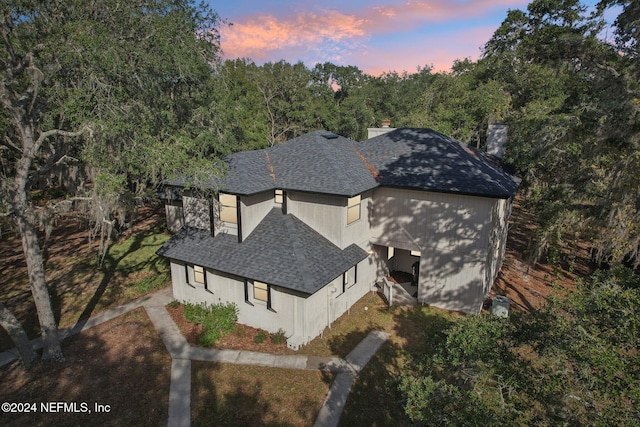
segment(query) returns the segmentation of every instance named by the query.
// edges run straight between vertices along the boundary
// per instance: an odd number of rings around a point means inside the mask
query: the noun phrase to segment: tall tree
[[[37,310],[44,347],[43,360],[56,361],[64,358],[48,291],[41,248],[38,238],[37,213],[29,193],[39,178],[71,158],[91,166],[94,185],[90,198],[96,214],[96,227],[108,231],[117,220],[114,211],[122,193],[134,183],[143,183],[195,163],[187,157],[204,158],[203,143],[210,139],[194,118],[197,107],[203,102],[202,85],[208,81],[218,46],[217,16],[207,8],[179,0],[145,0],[131,3],[107,0],[83,0],[49,1],[9,0],[0,5],[2,48],[0,63],[0,91],[3,157],[1,192],[2,207],[16,223],[22,239],[31,289]]]
[[[541,222],[532,250],[533,260],[542,256],[547,249],[571,243],[578,236],[592,241],[596,261],[616,264],[629,260],[636,266],[640,265],[640,230],[637,226],[640,216],[637,203],[640,185],[640,130],[637,75],[629,55],[600,39],[599,35],[605,23],[601,14],[591,12],[577,0],[534,0],[525,11],[511,11],[501,26],[486,45],[483,65],[505,85],[511,95],[513,108],[508,120],[510,127],[507,155],[525,176],[524,184],[530,191],[529,204],[538,212]]]

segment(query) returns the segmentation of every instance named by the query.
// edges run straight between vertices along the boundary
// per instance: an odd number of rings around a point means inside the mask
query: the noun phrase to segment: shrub
[[[271,342],[274,344],[278,345],[286,343],[287,338],[286,337],[286,333],[283,329],[279,329],[276,333],[271,335]]]
[[[168,305],[169,307],[174,309],[179,307],[180,306],[180,302],[176,300],[172,300]]]
[[[268,335],[265,330],[259,330],[257,334],[256,334],[254,338],[254,342],[259,344],[264,342],[267,339]]]
[[[242,325],[236,324],[234,328],[233,334],[237,337],[240,338],[244,338],[246,335],[246,329]]]
[[[204,329],[199,338],[199,344],[206,346],[212,346],[219,338],[232,331],[237,320],[238,309],[236,305],[232,303],[228,304],[221,304],[207,305],[203,303],[199,304],[184,304],[184,315],[189,322],[203,325]]]

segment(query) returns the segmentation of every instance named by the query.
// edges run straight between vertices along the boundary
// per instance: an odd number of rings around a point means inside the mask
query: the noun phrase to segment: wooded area
[[[434,73],[427,64],[415,73],[393,72],[374,77],[353,66],[278,62],[258,65],[249,59],[221,60],[218,30],[220,20],[214,11],[187,1],[149,0],[134,3],[111,0],[65,1],[7,0],[0,5],[2,45],[0,60],[0,142],[1,162],[0,211],[6,224],[20,231],[42,331],[45,361],[63,359],[48,294],[39,236],[51,228],[51,219],[59,210],[76,210],[86,217],[104,252],[110,238],[126,225],[128,208],[150,196],[162,179],[188,175],[199,181],[221,171],[220,158],[235,151],[268,147],[315,129],[324,129],[358,140],[366,139],[366,130],[389,118],[393,127],[429,127],[474,146],[485,148],[487,125],[501,121],[509,126],[506,160],[523,179],[521,190],[527,194],[525,208],[536,214],[539,225],[526,254],[532,262],[569,253],[582,241],[592,248],[593,260],[605,268],[623,264],[636,270],[640,264],[640,51],[640,5],[634,0],[602,0],[596,8],[588,8],[577,0],[534,0],[526,10],[512,10],[485,46],[480,61],[458,60],[449,73]],[[26,365],[37,359],[17,321],[0,297],[0,324],[12,335]],[[59,196],[47,201],[33,199],[35,190],[55,188]],[[402,386],[409,403],[413,397],[410,380]],[[407,407],[417,421],[428,412]],[[637,307],[629,306],[622,311],[635,320]],[[628,397],[637,417],[638,395]],[[459,366],[458,361],[438,360],[440,366]],[[612,23],[604,19],[611,10],[618,15]],[[443,396],[457,396],[452,389],[442,390]],[[433,391],[435,383],[420,383]]]

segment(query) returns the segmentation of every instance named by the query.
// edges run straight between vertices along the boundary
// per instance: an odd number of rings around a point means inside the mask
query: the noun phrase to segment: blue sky
[[[505,18],[509,9],[526,9],[529,0],[349,0],[326,0],[322,2],[303,0],[285,0],[271,1],[249,0],[220,1],[210,0],[211,7],[231,25],[221,25],[221,45],[225,59],[241,57],[253,59],[258,64],[283,60],[293,63],[301,61],[310,68],[316,63],[329,61],[339,65],[354,65],[368,73],[376,75],[386,71],[415,72],[419,67],[432,66],[435,71],[448,71],[455,59],[471,58],[476,61],[481,53],[481,48],[489,39]],[[590,0],[582,3],[593,4],[598,0]]]

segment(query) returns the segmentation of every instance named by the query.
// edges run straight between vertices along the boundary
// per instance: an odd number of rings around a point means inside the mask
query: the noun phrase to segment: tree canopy
[[[0,114],[3,167],[0,197],[4,213],[14,220],[22,237],[31,288],[37,308],[44,344],[43,359],[56,360],[63,358],[47,289],[41,251],[37,234],[39,220],[46,219],[46,209],[35,208],[30,193],[40,179],[57,167],[67,171],[70,163],[80,163],[91,185],[78,186],[65,202],[72,203],[76,195],[89,202],[96,230],[103,236],[124,220],[124,211],[118,208],[127,202],[126,194],[138,191],[150,180],[156,182],[166,175],[193,170],[211,170],[211,161],[205,161],[215,143],[202,110],[210,108],[208,87],[218,50],[217,15],[203,6],[194,6],[189,1],[148,0],[137,2],[101,1],[45,1],[11,0],[0,4],[2,47],[0,62]],[[3,326],[15,320],[2,315]]]

